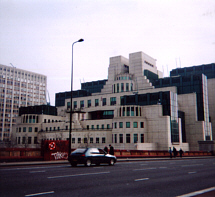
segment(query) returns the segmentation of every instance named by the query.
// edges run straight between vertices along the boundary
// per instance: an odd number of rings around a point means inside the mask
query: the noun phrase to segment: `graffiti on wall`
[[[68,153],[64,152],[58,152],[50,154],[55,157],[53,158],[56,160],[67,160],[68,158]]]

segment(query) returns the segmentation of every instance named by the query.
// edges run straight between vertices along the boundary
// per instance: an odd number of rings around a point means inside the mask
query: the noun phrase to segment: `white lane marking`
[[[166,169],[168,167],[159,167],[159,169]]]
[[[47,171],[31,171],[28,173],[38,173],[45,172]]]
[[[149,165],[147,164],[139,164],[143,166],[144,165]]]
[[[57,168],[65,167],[69,167],[72,165],[64,165],[60,166],[56,166],[50,167],[51,166],[47,167],[35,167],[23,168],[19,168],[5,169],[0,169],[0,171],[7,171],[22,170],[29,170],[38,169],[42,169]]]
[[[180,167],[186,167],[197,166],[201,166],[205,164],[192,164],[190,165],[183,165]]]
[[[197,191],[195,192],[190,193],[178,196],[176,197],[188,197],[195,196],[199,194],[201,194],[215,190],[215,187],[213,187],[206,189]]]
[[[83,176],[92,175],[104,174],[111,173],[109,172],[99,172],[97,173],[91,173],[81,174],[67,175],[60,176],[46,177],[50,179],[58,178],[71,177]]]
[[[25,197],[37,196],[47,194],[51,194],[55,192],[53,191],[49,191],[51,192],[45,192],[32,194],[25,195]]]
[[[152,170],[157,168],[144,168],[142,169],[135,169],[132,171],[136,171],[147,170]]]
[[[134,181],[140,181],[149,180],[149,178],[143,178],[139,179],[135,179]]]
[[[194,174],[198,172],[196,172],[188,172],[188,174]]]

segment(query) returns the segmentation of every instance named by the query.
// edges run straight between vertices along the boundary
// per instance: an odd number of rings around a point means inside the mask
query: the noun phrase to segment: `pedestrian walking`
[[[173,154],[175,158],[177,155],[177,151],[175,147],[173,147]]]
[[[179,154],[181,158],[183,154],[183,151],[180,147]]]
[[[170,158],[172,158],[172,151],[170,146],[169,149]]]
[[[109,153],[110,155],[114,155],[114,149],[112,145],[110,143],[109,145],[110,149]]]
[[[104,150],[107,154],[108,153],[108,149],[106,145],[104,148]]]

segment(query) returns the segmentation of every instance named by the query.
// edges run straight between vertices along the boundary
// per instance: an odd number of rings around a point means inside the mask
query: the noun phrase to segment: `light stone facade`
[[[204,100],[204,109],[206,109],[206,117],[204,121],[198,121],[197,106],[197,95],[195,92],[187,94],[177,94],[177,86],[157,88],[154,87],[148,78],[144,76],[144,72],[150,72],[162,79],[162,73],[157,70],[155,59],[142,52],[129,54],[129,59],[121,56],[111,57],[108,72],[108,80],[104,86],[100,93],[94,93],[90,96],[72,98],[72,149],[85,146],[96,147],[102,148],[111,144],[117,149],[121,149],[130,150],[134,149],[141,150],[167,150],[171,147],[175,147],[179,150],[181,147],[184,151],[195,150],[199,150],[199,146],[198,141],[205,141],[208,135],[212,137],[212,125],[209,121],[208,105],[211,118],[214,117],[215,108],[213,99],[215,91],[208,92],[208,101]],[[69,138],[69,119],[71,108],[70,99],[65,99],[65,106],[58,107],[58,115],[54,118],[62,120],[56,122],[44,123],[44,120],[40,122],[42,132],[36,133],[39,144],[42,139],[65,140]],[[23,132],[19,132],[16,127],[15,140],[17,143],[18,137],[22,137]],[[214,88],[214,79],[208,80],[208,88]],[[184,122],[178,114],[178,111],[184,112]],[[141,96],[148,98],[146,103],[142,103]],[[40,119],[49,119],[43,114]],[[21,119],[20,123],[17,127],[23,127]],[[186,141],[183,141],[184,135],[186,135]],[[60,131],[55,129],[60,126]],[[158,97],[164,100],[156,99]],[[132,102],[128,99],[134,99]],[[30,124],[24,126],[32,126]],[[207,83],[204,87],[207,88]],[[207,90],[204,94],[207,95]],[[185,128],[182,128],[184,123]]]

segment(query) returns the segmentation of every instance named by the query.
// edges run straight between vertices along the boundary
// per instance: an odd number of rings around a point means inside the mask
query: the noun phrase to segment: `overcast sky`
[[[71,49],[72,43],[83,37],[84,42],[74,44],[74,75],[73,90],[81,89],[81,82],[86,82],[107,79],[109,62],[109,58],[120,55],[128,58],[130,53],[142,51],[157,60],[157,66],[160,71],[164,72],[164,76],[168,76],[170,71],[177,67],[185,67],[204,64],[215,63],[215,0],[209,0],[138,0],[50,0],[0,0],[0,64],[9,65],[12,63],[15,67],[46,75],[48,87],[47,88],[50,95],[51,105],[55,105],[55,93],[62,92],[70,90],[71,68]]]

